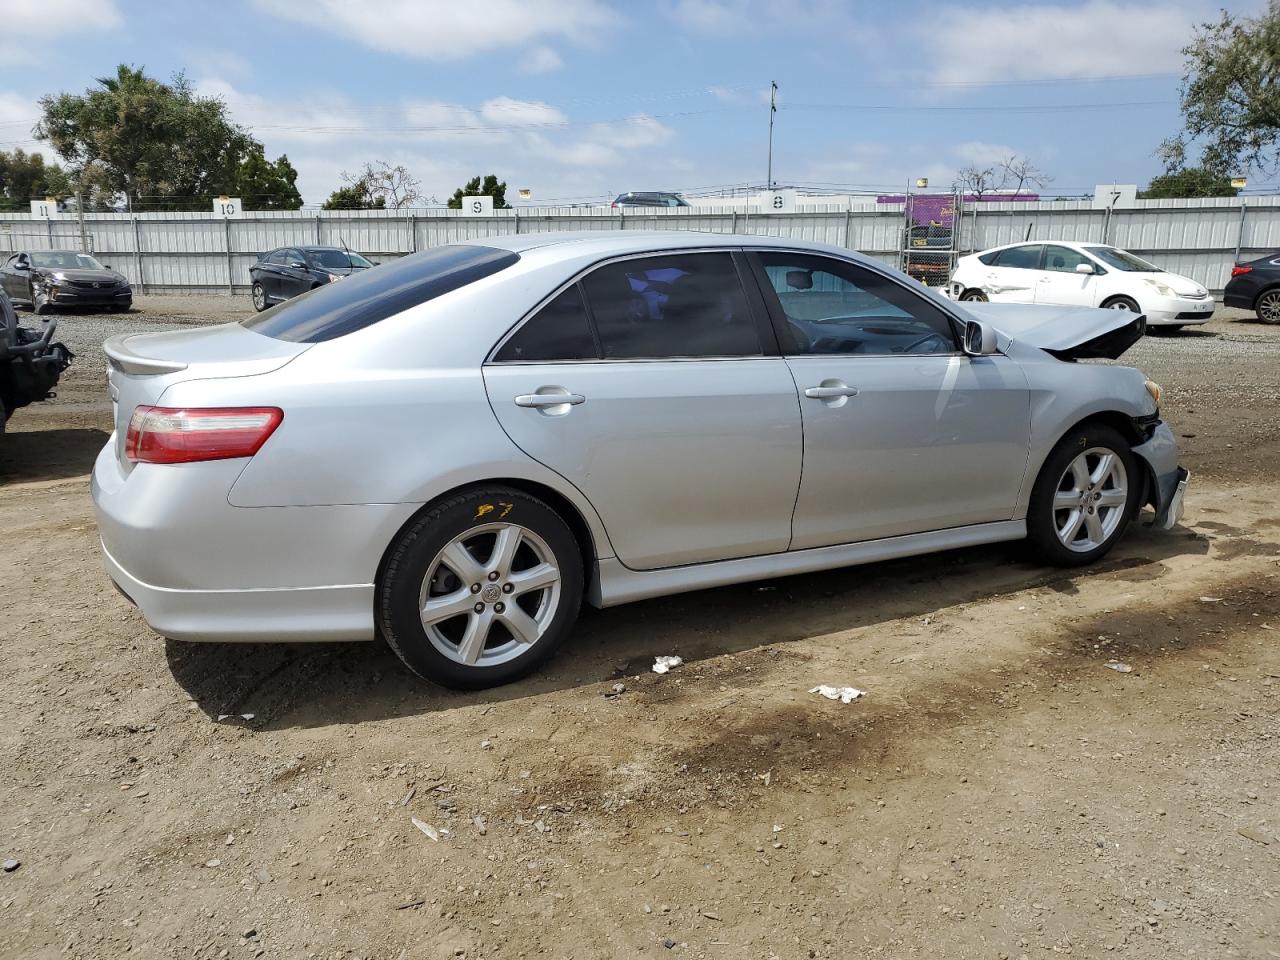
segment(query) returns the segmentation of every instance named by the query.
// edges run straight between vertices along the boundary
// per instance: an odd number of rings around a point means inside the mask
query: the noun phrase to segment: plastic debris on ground
[[[1125,674],[1130,673],[1134,670],[1129,664],[1114,660],[1106,663],[1105,667],[1114,671]]]
[[[657,656],[651,671],[658,674],[666,674],[673,668],[682,665],[684,661],[680,656]]]
[[[1219,597],[1207,596],[1200,596],[1199,601],[1205,603],[1213,603],[1222,602],[1223,598]]]
[[[440,838],[440,833],[434,827],[415,817],[411,817],[412,824],[433,841],[439,842]]]
[[[814,693],[831,700],[837,700],[847,704],[866,695],[864,691],[851,687],[837,687],[826,685],[819,685],[809,690],[810,693]]]

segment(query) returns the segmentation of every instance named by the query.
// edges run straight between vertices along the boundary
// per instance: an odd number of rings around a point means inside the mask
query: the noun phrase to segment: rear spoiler
[[[138,375],[156,375],[174,373],[187,369],[187,363],[164,360],[145,356],[133,351],[127,346],[126,340],[134,334],[117,334],[107,339],[102,346],[111,367],[125,374]]]

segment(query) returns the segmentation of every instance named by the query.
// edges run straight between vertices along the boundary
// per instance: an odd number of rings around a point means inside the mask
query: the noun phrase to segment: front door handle
[[[825,400],[856,396],[859,392],[858,388],[839,383],[824,382],[823,385],[808,388],[804,391],[806,398]]]
[[[529,408],[547,408],[565,405],[576,405],[584,403],[586,399],[584,395],[565,392],[558,388],[555,392],[537,393],[516,396],[514,401],[517,406]]]

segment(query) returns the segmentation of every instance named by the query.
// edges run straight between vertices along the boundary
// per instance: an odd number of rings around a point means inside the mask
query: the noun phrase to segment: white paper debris
[[[416,827],[430,839],[437,842],[440,840],[440,834],[434,827],[415,817],[411,817],[411,823]]]
[[[666,674],[673,668],[683,664],[683,659],[678,656],[657,656],[651,671],[658,674]]]
[[[1110,669],[1120,673],[1131,673],[1133,669],[1129,664],[1114,660],[1106,663],[1105,666]]]
[[[1209,603],[1213,603],[1222,602],[1223,598],[1219,597],[1207,596],[1201,596],[1199,599],[1200,602]]]
[[[837,700],[847,704],[866,695],[864,691],[851,687],[836,687],[825,685],[820,685],[813,688],[808,692],[814,693],[831,700]]]

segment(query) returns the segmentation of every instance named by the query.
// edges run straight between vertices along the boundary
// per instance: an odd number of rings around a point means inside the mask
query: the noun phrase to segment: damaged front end
[[[1010,338],[1039,348],[1057,358],[1068,362],[1083,359],[1117,359],[1146,333],[1146,316],[1127,311],[1089,307],[995,303],[966,302],[958,305],[978,319],[988,323]]]
[[[72,363],[74,356],[64,344],[53,342],[52,338],[57,326],[57,318],[46,318],[40,330],[19,326],[16,314],[7,296],[0,292],[0,431],[16,409],[54,396],[53,392],[63,371]]]

